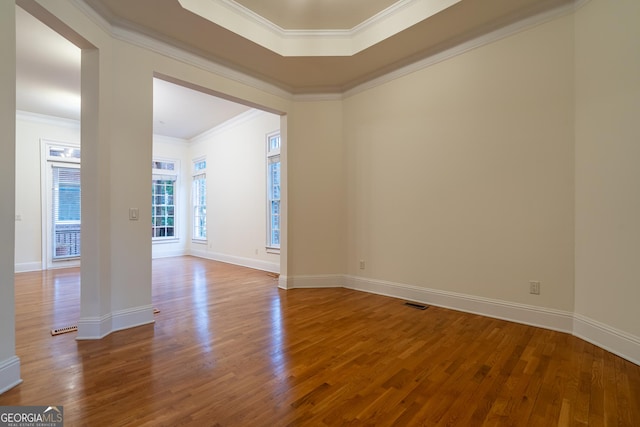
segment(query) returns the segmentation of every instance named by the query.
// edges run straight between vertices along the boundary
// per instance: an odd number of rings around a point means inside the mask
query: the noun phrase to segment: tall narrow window
[[[280,149],[281,144],[280,133],[278,132],[267,135],[267,248],[276,249],[280,249],[281,213],[280,196],[281,174]]]
[[[79,167],[63,167],[54,165],[52,168],[52,215],[53,247],[52,259],[56,260],[69,258],[80,257],[80,252],[81,205],[80,198],[80,171]]]
[[[207,236],[206,221],[206,159],[199,159],[194,161],[193,166],[192,194],[193,216],[193,227],[192,240],[206,240]]]
[[[43,246],[42,265],[43,269],[53,268],[63,266],[74,266],[79,265],[81,254],[81,162],[80,148],[79,144],[53,141],[42,139],[41,144],[42,211],[43,232],[42,237]]]
[[[152,237],[153,241],[177,239],[176,226],[176,198],[177,166],[175,161],[158,161],[154,160],[152,164],[153,171],[152,190]]]

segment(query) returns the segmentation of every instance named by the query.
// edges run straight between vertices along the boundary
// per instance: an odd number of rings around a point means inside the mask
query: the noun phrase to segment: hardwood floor
[[[405,306],[401,300],[344,289],[279,290],[275,279],[263,272],[190,257],[155,260],[153,266],[153,305],[159,309],[155,324],[114,333],[99,341],[75,341],[75,332],[52,337],[50,329],[77,323],[79,315],[79,269],[16,274],[16,349],[22,364],[22,384],[0,396],[0,405],[63,405],[66,426],[395,426],[441,425],[454,426],[556,426],[640,426],[640,367],[570,335],[434,307],[422,311]]]

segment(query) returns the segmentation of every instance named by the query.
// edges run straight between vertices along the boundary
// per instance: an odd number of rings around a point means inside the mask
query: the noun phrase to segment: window
[[[280,149],[281,143],[280,132],[267,134],[267,248],[276,249],[280,249],[280,223],[281,213],[280,196],[281,174]]]
[[[193,214],[193,229],[192,240],[206,240],[207,236],[206,223],[206,159],[196,159],[193,164],[192,196]]]
[[[52,165],[52,215],[53,247],[52,259],[57,260],[69,258],[80,257],[80,252],[81,203],[80,194],[80,170],[78,166],[71,165],[67,167]]]
[[[177,161],[158,161],[154,160],[152,163],[153,176],[152,185],[152,239],[155,241],[177,239],[176,226],[176,203]]]
[[[42,159],[41,166],[42,188],[42,238],[43,246],[42,265],[43,269],[65,266],[74,266],[79,265],[81,254],[81,189],[80,148],[78,144],[53,141],[42,139],[41,144]]]

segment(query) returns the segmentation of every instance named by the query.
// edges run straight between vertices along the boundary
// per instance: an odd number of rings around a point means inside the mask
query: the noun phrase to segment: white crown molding
[[[284,29],[247,8],[231,0],[178,0],[183,8],[258,44],[282,56],[351,56],[380,42],[458,3],[461,0],[401,0],[351,29],[330,29],[312,30]]]
[[[340,101],[343,99],[343,95],[340,93],[319,93],[315,94],[313,93],[311,94],[296,94],[292,96],[292,100],[298,102],[312,102],[335,101]]]
[[[231,80],[250,86],[270,94],[286,99],[291,99],[291,93],[257,78],[248,75],[232,69],[210,60],[208,60],[162,41],[138,32],[119,27],[115,27],[111,34],[115,38],[182,62]]]
[[[270,94],[289,100],[291,99],[291,93],[267,82],[222,65],[214,61],[208,60],[167,43],[136,31],[110,25],[102,16],[82,0],[70,0],[73,5],[108,34],[117,39],[193,66],[220,76],[255,88]]]
[[[190,143],[197,143],[208,139],[220,133],[227,131],[248,121],[260,116],[264,113],[262,110],[254,109],[250,109],[228,120],[217,126],[205,131],[189,140]]]
[[[572,2],[561,6],[524,19],[468,41],[460,44],[388,73],[382,76],[369,80],[348,90],[343,93],[343,98],[347,98],[421,70],[465,53],[469,51],[492,43],[551,21],[574,12],[585,4],[591,0],[575,0]]]
[[[175,137],[168,136],[157,134],[153,134],[153,141],[156,142],[161,142],[174,144],[178,144],[184,146],[185,148],[189,146],[189,140]]]
[[[69,0],[73,6],[79,10],[107,34],[112,34],[113,30],[112,26],[103,16],[98,13],[83,0]]]
[[[112,36],[118,39],[185,63],[287,100],[292,100],[301,102],[334,101],[344,99],[436,64],[471,50],[491,43],[573,12],[586,4],[591,0],[577,0],[565,5],[523,20],[474,39],[381,76],[367,81],[341,93],[334,93],[324,94],[312,93],[306,94],[302,93],[294,95],[292,90],[286,90],[257,78],[248,75],[186,51],[170,44],[134,31],[119,27],[113,27],[95,11],[82,0],[71,0],[82,12]],[[397,3],[388,10],[381,12],[382,15],[398,13],[394,8],[406,10],[410,1]],[[229,0],[218,0],[226,2],[224,7],[231,8]],[[363,31],[359,26],[352,31]]]
[[[21,120],[28,121],[33,123],[37,123],[61,127],[75,129],[80,129],[80,121],[76,120],[63,118],[41,114],[24,111],[20,110],[16,110],[16,119]]]

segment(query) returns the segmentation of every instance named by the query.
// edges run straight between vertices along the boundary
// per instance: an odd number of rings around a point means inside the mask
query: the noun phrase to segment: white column
[[[0,150],[2,154],[0,158],[0,220],[0,286],[0,394],[20,383],[20,361],[16,354],[15,339],[14,263],[15,213],[15,89],[16,46],[15,29],[15,5],[13,1],[0,1],[0,70]]]

